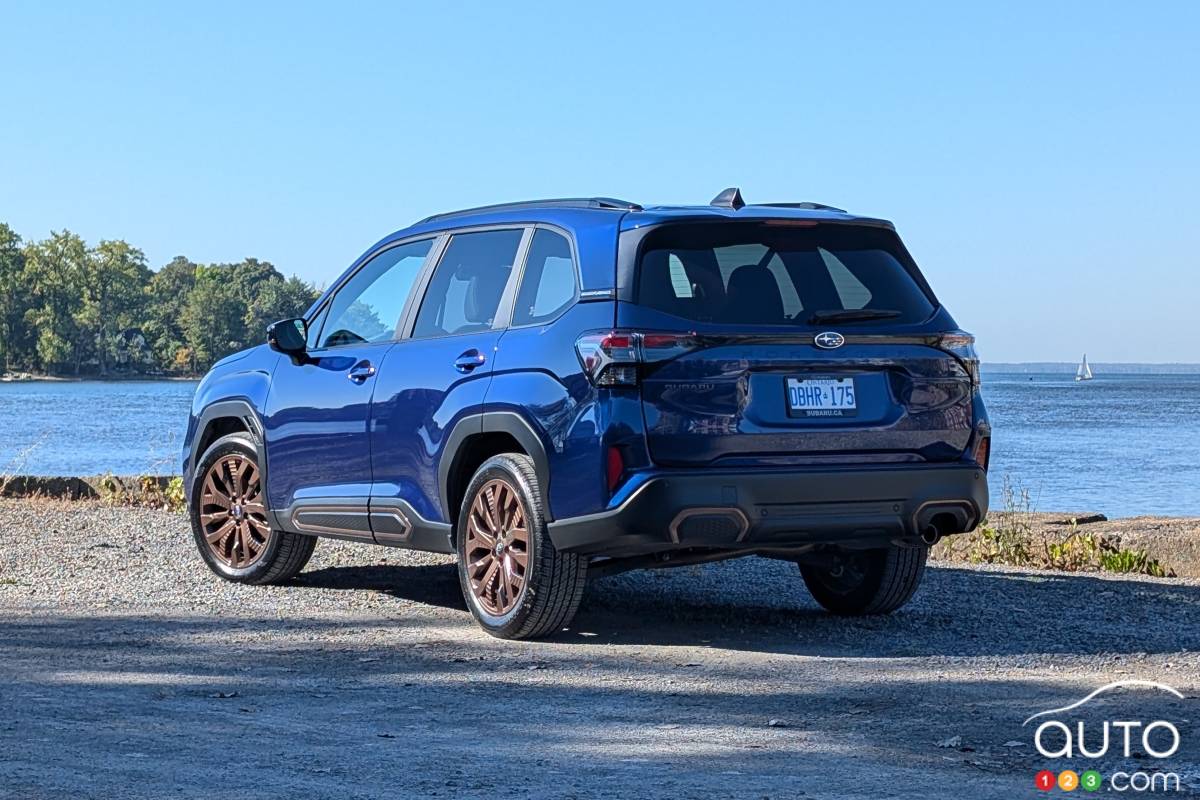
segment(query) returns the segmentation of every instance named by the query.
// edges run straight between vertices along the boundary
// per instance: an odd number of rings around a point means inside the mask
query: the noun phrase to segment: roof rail
[[[579,208],[606,209],[630,211],[642,211],[642,206],[633,202],[607,197],[593,197],[589,198],[562,198],[522,201],[488,205],[435,214],[419,220],[416,224],[420,224],[470,214],[549,207],[554,208]]]
[[[847,210],[824,204],[813,202],[780,202],[778,203],[771,203],[755,204],[769,207],[792,208],[810,210],[821,210],[848,213]]]

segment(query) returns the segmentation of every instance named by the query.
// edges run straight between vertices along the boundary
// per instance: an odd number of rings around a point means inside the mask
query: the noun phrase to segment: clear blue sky
[[[396,4],[0,3],[0,217],[29,240],[66,227],[90,239],[123,238],[142,248],[156,268],[179,253],[198,261],[232,261],[253,255],[322,285],[376,239],[426,214],[455,207],[539,196],[608,194],[643,202],[705,202],[725,186],[739,185],[749,200],[816,200],[893,219],[937,291],[963,326],[977,333],[984,360],[1075,360],[1085,350],[1093,361],[1200,361],[1200,224],[1200,3],[780,3]]]

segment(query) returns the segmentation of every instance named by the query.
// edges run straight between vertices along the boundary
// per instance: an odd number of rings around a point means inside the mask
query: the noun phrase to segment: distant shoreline
[[[0,382],[7,383],[60,382],[108,382],[112,383],[127,382],[191,381],[201,380],[201,375],[182,376],[178,375],[162,376],[138,375],[110,375],[106,376],[92,375],[66,375],[19,373],[7,373],[0,376]]]
[[[1184,374],[1200,374],[1200,363],[1169,362],[1165,363],[1103,362],[1090,362],[1091,369],[1097,377],[1104,374],[1118,375],[1155,374],[1165,375]],[[1078,362],[990,362],[984,361],[981,366],[984,373],[1059,374],[1074,374],[1079,366]]]

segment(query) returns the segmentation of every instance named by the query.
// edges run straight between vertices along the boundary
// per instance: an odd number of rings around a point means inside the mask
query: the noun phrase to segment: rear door
[[[451,235],[429,280],[408,335],[388,352],[378,374],[371,416],[371,443],[374,483],[371,498],[372,523],[377,542],[407,543],[418,547],[432,544],[413,540],[411,511],[432,522],[443,521],[437,468],[446,436],[463,416],[479,412],[495,365],[496,346],[501,334],[500,309],[528,235],[525,226],[460,231]]]
[[[936,303],[893,231],[865,226],[769,221],[670,225],[644,236],[633,302],[618,306],[620,328],[687,333],[657,357],[652,348],[646,348],[641,389],[651,457],[663,465],[763,465],[953,460],[959,458],[970,440],[972,380],[962,361],[937,346],[939,331],[954,330],[953,321]]]

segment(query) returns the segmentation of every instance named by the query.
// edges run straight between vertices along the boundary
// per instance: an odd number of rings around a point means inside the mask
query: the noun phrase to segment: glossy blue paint
[[[370,442],[367,429],[372,397],[380,374],[360,382],[349,379],[355,366],[374,365],[378,371],[393,343],[384,343],[341,346],[313,352],[304,363],[296,364],[284,357],[277,364],[263,413],[268,466],[268,500],[272,509],[281,511],[300,498],[367,498],[372,480]]]
[[[441,506],[441,488],[438,484],[438,465],[443,457],[447,435],[464,416],[481,413],[496,359],[496,346],[502,331],[489,331],[399,342],[389,351],[380,368],[370,420],[373,479],[372,500],[397,498],[407,501],[426,521],[445,522]],[[468,372],[459,372],[454,361],[466,354],[484,356],[483,364]]]
[[[205,409],[217,402],[232,400],[243,401],[252,409],[263,409],[269,391],[272,371],[282,355],[270,350],[265,344],[233,354],[215,364],[198,385],[193,399],[183,446],[183,466],[182,473],[185,479],[185,486],[189,485],[195,460],[201,453],[195,451],[204,433],[199,427],[200,418]]]
[[[612,328],[614,313],[614,302],[579,303],[550,324],[508,329],[500,339],[496,370],[486,398],[486,410],[511,411],[521,415],[541,438],[549,461],[549,504],[554,518],[584,513],[604,507],[608,498],[604,480],[603,446],[608,412],[604,399],[606,392],[593,386],[583,372],[573,346],[581,331]]]

